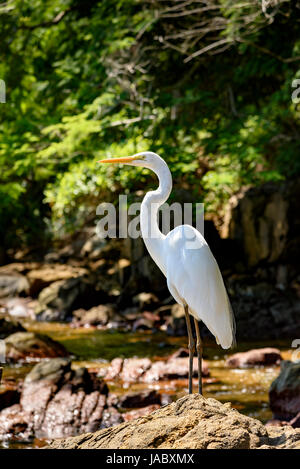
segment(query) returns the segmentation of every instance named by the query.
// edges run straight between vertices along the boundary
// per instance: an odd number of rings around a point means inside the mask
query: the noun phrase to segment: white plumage
[[[195,348],[189,313],[194,317],[197,340],[198,370],[199,380],[199,392],[202,393],[201,369],[202,357],[202,344],[198,321],[202,321],[215,337],[218,344],[227,349],[235,343],[235,327],[234,318],[222,277],[216,261],[205,239],[196,229],[189,225],[182,225],[177,227],[165,236],[160,230],[158,224],[158,209],[169,197],[172,187],[172,179],[170,171],[164,160],[157,154],[150,152],[143,152],[130,157],[102,160],[105,163],[120,163],[149,168],[156,173],[159,180],[159,186],[155,191],[151,191],[146,194],[141,205],[140,224],[143,238],[150,255],[166,277],[169,290],[176,301],[184,307],[189,338],[189,392],[192,392],[193,359]]]
[[[189,225],[183,225],[176,228],[169,233],[164,241],[166,247],[164,250],[166,258],[166,275],[169,290],[176,301],[183,306],[188,305],[190,314],[198,320],[202,320],[209,330],[215,337],[218,344],[220,344],[226,350],[234,344],[234,319],[222,277],[217,263],[207,243],[204,238],[196,229]],[[191,246],[190,249],[186,247],[189,242]]]

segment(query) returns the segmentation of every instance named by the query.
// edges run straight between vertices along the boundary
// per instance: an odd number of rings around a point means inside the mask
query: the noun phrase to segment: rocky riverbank
[[[186,344],[186,329],[183,309],[170,297],[164,278],[146,252],[142,240],[100,240],[95,235],[94,228],[88,228],[51,247],[47,252],[21,251],[16,253],[0,269],[0,338],[6,350],[4,375],[0,393],[0,437],[4,440],[31,441],[34,437],[51,438],[67,436],[128,422],[157,410],[186,393],[188,365],[187,351],[181,348],[171,355],[173,349]],[[206,328],[202,324],[202,335],[204,339],[204,388],[206,395],[216,397],[222,401],[230,400],[241,411],[260,418],[269,425],[299,427],[299,369],[289,362],[292,353],[283,356],[277,346],[290,349],[292,341],[299,336],[300,284],[296,260],[299,238],[298,225],[293,217],[298,185],[286,184],[279,189],[273,183],[260,188],[248,191],[232,201],[220,237],[212,221],[206,221],[205,235],[220,265],[236,316],[238,345],[244,338],[260,340],[259,344],[243,346],[237,352],[224,357]],[[272,381],[270,401],[273,417],[268,406],[268,390]],[[66,336],[54,333],[60,326]],[[84,347],[90,348],[89,354],[81,354]],[[264,347],[266,339],[272,339],[268,347]],[[281,362],[282,372],[275,382]]]
[[[223,404],[213,399],[206,399],[199,395],[195,394],[186,396],[164,407],[154,411],[150,415],[106,429],[91,433],[87,433],[76,437],[64,439],[52,442],[48,448],[55,449],[193,449],[300,449],[300,430],[295,430],[290,427],[272,428],[267,428],[259,421],[242,415],[236,410],[231,408],[230,403]]]
[[[188,361],[188,351],[180,347],[176,352],[162,359],[151,360],[147,358],[114,358],[109,365],[86,367],[80,367],[68,357],[44,359],[39,359],[40,351],[37,349],[38,362],[26,376],[24,381],[16,382],[4,377],[0,396],[0,440],[4,442],[31,442],[36,438],[46,440],[92,432],[144,417],[177,399],[179,388],[181,396],[187,393]],[[233,388],[239,383],[244,381],[244,373],[258,373],[257,379],[263,379],[271,372],[275,377],[278,362],[282,360],[282,372],[272,384],[270,391],[270,404],[274,417],[266,424],[271,427],[299,427],[299,381],[300,371],[298,362],[283,361],[278,349],[263,348],[231,355],[223,365],[225,374],[227,369],[232,375],[228,380]],[[211,373],[207,362],[203,361],[203,381],[205,394],[209,393],[209,388],[219,390],[216,395],[225,395],[224,377],[220,382],[215,376],[213,367]],[[240,389],[249,392],[249,400],[256,387]],[[53,340],[54,346],[51,352],[60,351]],[[196,357],[194,366],[196,387]],[[236,402],[237,407],[241,409],[241,404]],[[31,361],[35,358],[30,356]]]
[[[0,312],[16,317],[27,317],[40,321],[71,322],[74,327],[80,326],[132,330],[166,331],[170,335],[186,335],[184,313],[170,296],[163,276],[149,256],[141,239],[100,239],[96,236],[94,227],[88,227],[71,237],[60,240],[46,252],[22,251],[15,253],[7,264],[0,267]],[[212,220],[205,222],[205,236],[221,268],[236,317],[238,340],[287,338],[292,339],[300,335],[300,284],[298,264],[296,260],[299,256],[299,220],[297,205],[299,198],[299,180],[283,184],[270,183],[234,196],[230,202],[221,227],[217,230]],[[201,331],[205,337],[211,337],[204,326]]]

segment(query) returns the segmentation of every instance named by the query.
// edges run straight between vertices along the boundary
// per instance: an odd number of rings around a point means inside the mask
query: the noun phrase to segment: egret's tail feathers
[[[227,294],[226,296],[227,303],[224,313],[220,316],[222,323],[219,328],[218,335],[218,339],[222,348],[227,349],[236,347],[236,340],[235,336],[236,332],[236,325],[234,316],[232,308],[229,300]]]
[[[232,336],[232,341],[230,349],[231,348],[235,348],[237,344],[236,341],[236,323],[232,307],[228,297],[227,298],[229,311],[230,313],[231,326]]]

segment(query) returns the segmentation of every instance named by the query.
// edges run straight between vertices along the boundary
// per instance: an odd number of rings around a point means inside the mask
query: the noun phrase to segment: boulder
[[[146,383],[150,383],[161,380],[180,379],[188,377],[189,367],[189,362],[187,357],[179,357],[173,355],[172,354],[168,360],[160,360],[153,363],[147,358],[133,358],[125,359],[117,358],[113,360],[107,370],[105,377],[105,381],[112,381],[116,379],[129,383],[138,381]],[[202,364],[202,371],[203,377],[209,377],[209,372],[207,364],[203,361]],[[193,367],[194,377],[198,377],[198,365],[197,358],[194,357]]]
[[[71,311],[79,308],[85,304],[89,304],[92,300],[96,301],[97,295],[93,286],[89,279],[84,276],[77,277],[59,281],[53,283],[41,291],[38,297],[38,304],[35,310],[36,318],[37,320],[46,321],[64,321],[71,315]]]
[[[124,360],[121,358],[116,358],[111,361],[110,366],[109,366],[105,375],[105,380],[108,381],[112,381],[119,378],[122,370]]]
[[[214,399],[207,399],[197,394],[192,394],[184,397],[143,417],[129,421],[108,429],[52,442],[49,447],[55,449],[149,449],[252,449],[259,448],[263,449],[276,448],[300,448],[300,430],[285,427],[279,428],[267,428],[259,421],[241,414],[228,403],[222,404]]]
[[[92,308],[88,310],[81,309],[77,310],[72,313],[73,317],[73,323],[77,326],[96,326],[100,325],[102,326],[107,325],[110,320],[118,317],[115,310],[114,306],[109,304],[104,305],[99,305]]]
[[[150,359],[146,358],[130,358],[124,360],[121,373],[120,374],[120,379],[125,382],[129,383],[138,381],[151,366],[152,364]]]
[[[234,368],[243,368],[257,366],[262,366],[279,365],[282,359],[279,349],[269,347],[265,347],[267,348],[254,349],[244,352],[237,353],[229,357],[226,361],[226,366]]]
[[[27,295],[29,292],[29,285],[28,281],[25,276],[16,272],[6,271],[2,270],[0,273],[0,297],[7,297],[23,295]]]
[[[106,404],[108,389],[104,382],[98,379],[84,368],[72,370],[70,360],[66,358],[58,358],[42,362],[36,365],[26,377],[22,389],[20,403],[4,409],[0,412],[0,439],[15,438],[58,438],[96,430],[101,427],[104,410],[108,410]],[[109,411],[105,418],[107,423],[111,417]]]
[[[154,362],[149,370],[145,373],[141,379],[144,382],[149,383],[162,380],[179,379],[188,378],[189,368],[189,362],[188,358],[184,357],[173,358],[173,357],[166,361],[162,361],[162,360]],[[202,360],[202,377],[209,377],[209,372],[207,364]],[[193,362],[193,376],[196,377],[198,376],[198,361],[196,357],[194,357]]]
[[[31,361],[35,359],[60,357],[66,357],[68,354],[64,346],[45,335],[33,333],[34,332],[17,332],[5,338],[6,352],[6,361],[10,362]]]
[[[295,418],[300,413],[300,362],[282,361],[281,364],[280,374],[272,383],[269,392],[270,407],[273,413],[274,419],[289,421]]]
[[[299,210],[297,210],[300,194],[299,179],[281,183],[269,182],[242,192],[237,196],[233,196],[229,204],[229,210],[225,217],[226,221],[223,228],[223,237],[229,237],[237,246],[242,248],[246,262],[250,266],[255,266],[264,261],[270,263],[283,261],[296,265],[296,259],[299,255]]]

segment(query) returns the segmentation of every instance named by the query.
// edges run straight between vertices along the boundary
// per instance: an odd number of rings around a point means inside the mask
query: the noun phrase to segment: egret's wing
[[[198,245],[194,248],[190,247],[187,243],[186,237],[177,235],[179,230],[174,229],[166,239],[167,243],[166,251],[167,278],[169,289],[177,301],[182,304],[186,303],[191,313],[195,318],[204,322],[208,328],[215,336],[217,341],[224,348],[228,348],[234,343],[235,327],[234,317],[220,271],[216,261],[203,237],[195,229],[184,224],[185,230],[192,230],[197,238]]]

